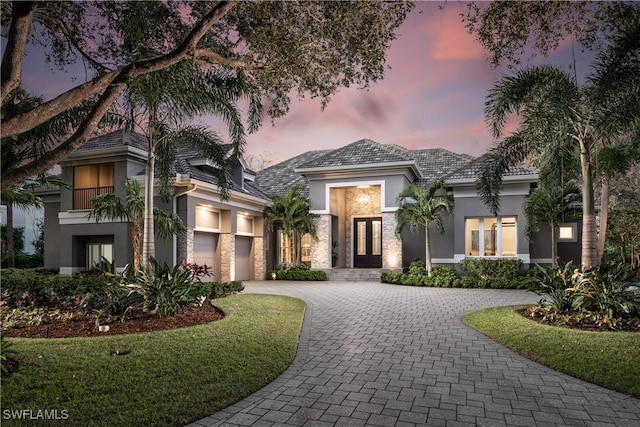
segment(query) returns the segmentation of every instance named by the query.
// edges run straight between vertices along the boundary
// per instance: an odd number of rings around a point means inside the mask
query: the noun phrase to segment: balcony
[[[93,204],[91,200],[96,197],[103,194],[110,194],[114,193],[114,186],[106,186],[102,187],[85,188],[73,189],[73,210],[84,210],[93,209]]]

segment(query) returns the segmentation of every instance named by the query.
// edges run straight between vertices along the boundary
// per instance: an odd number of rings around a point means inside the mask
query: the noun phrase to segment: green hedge
[[[224,283],[218,282],[211,282],[211,290],[209,293],[209,298],[211,299],[225,297],[234,294],[242,292],[244,290],[244,286],[241,281],[233,281]]]
[[[305,265],[301,265],[296,267],[280,267],[267,273],[266,280],[283,280],[306,281],[327,281],[327,275],[325,271],[319,270],[311,270]]]
[[[517,273],[522,265],[522,261],[518,259],[473,259],[471,260],[464,260],[460,263],[464,270],[470,271],[471,274],[458,275],[454,269],[448,267],[438,266],[433,268],[431,277],[428,276],[422,260],[413,261],[405,273],[383,273],[380,280],[384,283],[388,283],[415,286],[444,287],[467,288],[527,289],[533,280],[527,276],[521,276]]]
[[[44,266],[44,256],[41,254],[30,254],[19,252],[15,254],[15,267],[18,269],[31,269],[40,267]],[[7,258],[3,256],[1,264],[2,268],[6,268],[8,264]]]
[[[461,260],[459,264],[462,270],[474,273],[481,279],[517,279],[523,264],[522,259],[512,258],[500,258],[496,259],[476,258],[470,258]]]
[[[2,299],[9,305],[17,302],[22,305],[46,306],[51,305],[63,304],[85,294],[87,289],[106,283],[107,278],[103,276],[94,276],[79,274],[71,276],[43,273],[38,269],[2,269]]]

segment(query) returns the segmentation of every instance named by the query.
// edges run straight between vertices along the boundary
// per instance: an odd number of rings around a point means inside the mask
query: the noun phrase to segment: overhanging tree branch
[[[51,168],[67,156],[85,143],[115,100],[126,87],[126,83],[120,83],[109,86],[105,92],[101,95],[96,104],[73,135],[53,150],[44,158],[38,158],[3,175],[1,186],[2,190],[29,177]]]
[[[7,43],[2,60],[0,73],[1,77],[0,100],[3,103],[8,94],[20,85],[22,78],[22,68],[24,53],[31,28],[33,13],[35,9],[35,2],[13,2],[12,7],[12,17],[8,35]]]
[[[132,63],[85,83],[60,95],[54,99],[43,104],[26,113],[11,118],[3,122],[0,131],[0,136],[4,137],[23,133],[49,120],[69,108],[69,105],[74,105],[95,95],[106,89],[110,85],[123,83],[138,76],[156,71],[175,64],[185,59],[194,57],[197,44],[214,23],[226,15],[236,3],[227,1],[219,3],[197,23],[182,43],[175,49],[167,54]],[[24,45],[18,53],[22,58],[24,51]],[[4,57],[3,59],[3,75],[4,73]],[[3,82],[3,97],[4,95],[4,80]],[[19,78],[17,84],[21,83]]]
[[[230,58],[225,57],[213,51],[206,49],[197,49],[194,54],[196,59],[201,59],[209,61],[209,62],[241,69],[248,70],[248,71],[255,70],[261,70],[265,68],[264,64],[251,63],[244,61],[236,59]]]

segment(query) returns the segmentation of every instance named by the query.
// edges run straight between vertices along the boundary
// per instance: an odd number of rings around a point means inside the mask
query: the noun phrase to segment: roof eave
[[[419,178],[423,178],[422,174],[415,161],[401,161],[399,162],[369,163],[365,164],[351,165],[327,166],[318,167],[296,168],[293,171],[300,174],[314,174],[330,172],[342,172],[350,170],[362,170],[373,169],[377,170],[382,169],[389,169],[401,167],[410,167],[418,179]]]
[[[507,176],[503,177],[502,182],[505,183],[533,182],[535,182],[538,180],[538,174],[528,174],[526,175],[517,175]],[[478,178],[458,178],[456,179],[446,179],[445,182],[448,185],[456,185],[475,184]]]

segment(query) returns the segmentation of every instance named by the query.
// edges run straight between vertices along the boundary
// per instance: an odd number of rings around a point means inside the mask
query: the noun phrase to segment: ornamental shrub
[[[467,258],[459,262],[459,264],[462,270],[477,274],[482,279],[487,278],[510,279],[517,279],[523,263],[521,259],[517,258]]]
[[[304,264],[296,267],[280,267],[267,273],[267,280],[283,280],[306,281],[327,281],[327,275],[325,271],[319,270],[312,270]]]
[[[457,274],[454,269],[448,267],[442,266],[434,266],[432,272],[433,286],[440,287],[453,287],[455,282],[458,278]]]

